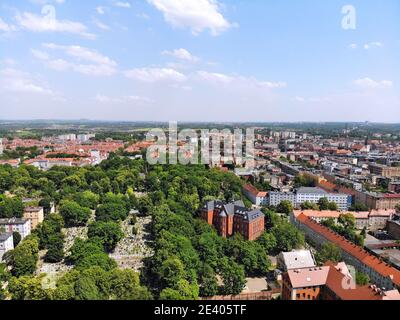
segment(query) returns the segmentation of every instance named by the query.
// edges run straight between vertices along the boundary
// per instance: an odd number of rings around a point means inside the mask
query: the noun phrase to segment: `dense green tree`
[[[220,272],[219,272],[222,277],[223,281],[222,294],[227,295],[237,295],[241,293],[245,286],[246,282],[244,268],[238,264],[234,260],[224,257],[220,262],[220,267],[219,265]]]
[[[282,222],[274,227],[270,232],[276,237],[277,245],[276,249],[278,253],[282,251],[287,252],[296,249],[300,248],[304,245],[305,241],[304,234],[299,231],[296,227],[287,222]]]
[[[45,261],[51,263],[57,263],[63,260],[64,258],[64,235],[61,233],[55,233],[49,237],[47,247],[47,252],[44,258]]]
[[[113,251],[120,240],[122,239],[123,235],[120,225],[114,222],[108,222],[98,221],[100,222],[95,222],[89,225],[88,234],[89,238],[98,237],[101,242],[105,250],[109,252]]]
[[[324,197],[322,198],[318,201],[318,205],[321,211],[322,210],[328,210],[329,208],[329,202],[328,198]]]
[[[100,198],[98,195],[88,190],[87,190],[83,192],[80,192],[74,195],[73,200],[77,203],[82,207],[86,207],[92,209],[92,210],[96,209],[97,205],[99,204]]]
[[[364,204],[360,203],[357,203],[353,205],[349,208],[349,211],[358,212],[364,212],[369,211],[368,207]]]
[[[60,213],[64,220],[66,226],[69,227],[73,227],[84,226],[89,219],[91,215],[91,210],[88,208],[80,206],[79,204],[74,201],[68,201],[66,200],[61,204],[60,209]]]
[[[92,267],[99,267],[105,271],[109,271],[117,267],[116,261],[109,257],[106,253],[102,252],[103,253],[88,254],[90,255],[86,256],[77,263],[76,268],[79,270],[83,270],[88,269]]]
[[[210,297],[214,296],[218,294],[218,284],[215,271],[214,270],[210,265],[205,264],[202,269],[201,271],[200,278],[200,296],[203,297]]]
[[[20,233],[15,231],[14,233],[13,231],[13,240],[14,248],[16,248],[21,241],[22,237],[21,237]]]
[[[306,201],[301,204],[301,209],[304,210],[318,210],[320,209],[318,205],[314,203],[307,201]]]
[[[39,256],[38,257],[39,247],[39,241],[37,237],[33,236],[27,237],[13,250],[6,252],[3,258],[7,264],[11,269],[12,274],[17,277],[24,276],[32,275],[35,271]]]
[[[2,195],[0,195],[0,218],[14,218],[12,217],[20,218],[23,216],[23,212],[24,206],[22,202],[21,198],[17,197],[10,198]]]
[[[70,254],[67,261],[75,265],[80,263],[84,258],[93,254],[99,254],[104,253],[104,251],[102,243],[100,239],[98,238],[94,238],[86,240],[85,240],[78,238],[74,241],[74,243],[70,250]]]
[[[48,300],[51,296],[51,292],[43,288],[42,282],[44,275],[39,277],[23,276],[18,278],[14,277],[11,278],[8,285],[8,291],[10,294],[12,300]]]
[[[128,269],[124,270],[114,269],[109,273],[110,289],[110,293],[109,295],[111,300],[148,300],[152,299],[151,293],[143,286],[141,286],[139,278],[139,274],[134,272],[133,270]]]
[[[265,232],[256,240],[267,253],[271,253],[275,251],[277,246],[277,241],[275,237],[272,233],[266,232]]]
[[[199,291],[197,284],[190,284],[187,280],[181,279],[175,284],[173,288],[167,288],[163,290],[160,294],[160,299],[163,300],[196,300],[198,297]]]
[[[290,201],[284,200],[277,206],[277,210],[279,213],[283,213],[288,215],[292,213],[294,208],[292,203]]]
[[[369,284],[370,283],[370,279],[368,275],[364,273],[356,271],[356,284],[360,286],[365,286]]]
[[[178,257],[176,257],[172,256],[163,262],[159,269],[159,276],[161,280],[162,278],[163,286],[166,287],[172,287],[177,284],[179,280],[184,279],[187,275],[183,264]]]
[[[342,256],[341,249],[336,245],[332,243],[328,242],[327,242],[322,245],[322,246],[316,255],[316,260],[317,260],[319,264],[323,264],[329,261],[334,262],[338,262],[342,261]]]
[[[60,215],[56,214],[48,214],[42,223],[38,225],[38,226],[34,231],[33,233],[38,236],[39,240],[39,248],[42,249],[46,249],[48,246],[50,242],[50,237],[51,237],[56,234],[61,234],[62,230],[64,226],[64,221],[62,217]]]

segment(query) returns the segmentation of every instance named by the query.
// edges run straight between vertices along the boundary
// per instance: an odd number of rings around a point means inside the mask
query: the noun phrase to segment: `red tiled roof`
[[[330,267],[326,282],[326,286],[332,290],[341,300],[383,300],[385,293],[381,290],[375,289],[374,287],[366,285],[367,286],[357,286],[353,288],[350,287],[350,281],[354,281],[349,276],[342,273],[339,267],[330,262],[329,262],[324,265]],[[349,284],[349,287],[343,286],[343,282]],[[397,300],[399,296],[397,293]]]
[[[297,217],[297,220],[322,236],[329,241],[336,244],[344,251],[348,253],[378,273],[385,277],[392,277],[392,281],[396,286],[400,286],[400,271],[392,267],[380,259],[370,254],[361,247],[356,245],[324,226],[307,217],[306,215],[302,214]]]
[[[251,184],[247,184],[242,187],[250,193],[257,197],[266,197],[268,193],[266,192],[262,192],[260,191],[252,185]]]

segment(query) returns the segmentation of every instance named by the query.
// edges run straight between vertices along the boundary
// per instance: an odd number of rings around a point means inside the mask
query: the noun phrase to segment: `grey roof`
[[[13,236],[13,233],[3,233],[1,234],[0,235],[0,242],[6,241],[8,239]]]
[[[11,218],[9,219],[0,219],[0,225],[19,224],[25,224],[27,220],[28,219],[16,218]]]
[[[223,217],[236,215],[240,215],[246,220],[251,221],[256,219],[264,215],[259,209],[250,211],[245,207],[244,203],[240,200],[226,204],[218,200],[214,201],[210,201],[206,203],[203,208],[209,211],[216,209],[220,209],[219,216]]]
[[[252,221],[261,217],[265,215],[258,209],[257,209],[249,212],[247,212],[246,217],[248,221]]]
[[[298,188],[297,191],[298,195],[299,193],[308,194],[326,194],[328,193],[324,190],[320,188],[314,187],[300,187],[302,188]]]

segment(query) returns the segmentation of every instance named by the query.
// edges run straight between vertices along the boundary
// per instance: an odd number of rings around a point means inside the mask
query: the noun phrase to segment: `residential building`
[[[395,213],[395,210],[374,210],[363,212],[343,212],[333,211],[325,210],[327,211],[309,210],[295,210],[293,213],[294,218],[297,218],[301,213],[319,223],[327,219],[332,218],[336,223],[340,215],[347,214],[352,214],[355,218],[356,224],[356,228],[360,230],[366,228],[369,230],[374,231],[385,228],[388,221],[392,218]]]
[[[338,206],[339,210],[348,210],[352,203],[352,197],[347,194],[333,193],[329,193],[324,190],[320,188],[315,188],[303,187],[296,190],[296,207],[300,207],[304,202],[318,203],[321,198],[327,198],[329,202],[335,202]]]
[[[317,267],[313,256],[310,250],[296,250],[298,251],[286,252],[282,252],[278,255],[277,260],[277,266],[281,271],[286,272],[289,270],[307,268],[312,268]]]
[[[223,237],[229,237],[235,234],[241,234],[245,240],[255,240],[264,233],[265,225],[265,215],[259,210],[248,210],[242,201],[237,201],[230,203],[224,203],[221,201],[217,200],[207,202],[202,208],[200,213],[201,217],[211,225],[214,225],[218,232]]]
[[[243,186],[243,192],[245,195],[254,205],[259,206],[266,206],[269,204],[268,193],[266,192],[262,192],[260,191],[252,185],[251,184],[247,184]]]
[[[13,238],[13,233],[9,232],[5,232],[7,233],[1,233],[0,236],[0,263],[2,260],[2,258],[5,253],[9,251],[14,249]]]
[[[39,224],[43,222],[44,218],[44,211],[43,207],[26,207],[24,210],[24,216],[22,216],[26,219],[29,219],[31,222],[31,226],[32,230],[36,229],[36,228]]]
[[[391,167],[383,165],[377,164],[370,164],[369,167],[370,172],[375,175],[382,176],[387,178],[391,178],[400,177],[400,167]]]
[[[294,205],[292,206],[296,206],[296,197],[295,193],[289,192],[283,192],[271,191],[273,192],[269,192],[269,205],[272,206],[277,206],[283,201],[288,201]]]
[[[386,194],[370,192],[356,191],[355,202],[366,205],[370,209],[378,210],[391,209],[395,209],[400,203],[400,194]]]
[[[301,230],[306,234],[306,238],[312,241],[316,246],[320,247],[325,243],[329,242],[338,246],[341,250],[343,260],[350,265],[354,266],[358,271],[367,274],[370,278],[371,282],[382,288],[392,289],[396,288],[400,288],[400,271],[389,265],[382,260],[369,253],[361,247],[358,246],[336,233],[303,214],[301,214],[292,222]]]
[[[328,261],[323,267],[305,268],[288,270],[282,277],[283,281],[282,286],[282,299],[285,300],[400,300],[400,294],[398,290],[394,289],[391,290],[381,289],[374,285],[357,286],[345,263],[342,262],[337,264]]]
[[[30,235],[31,231],[31,221],[28,219],[12,218],[10,219],[0,219],[0,228],[4,228],[6,233],[10,232],[10,233],[14,232],[18,232],[21,236],[22,240],[23,239],[29,235]]]
[[[337,193],[329,193],[324,190],[320,188],[315,188],[303,187],[298,189],[294,192],[285,193],[281,192],[269,192],[269,203],[271,206],[275,206],[279,205],[282,201],[290,201],[294,207],[299,208],[305,202],[309,202],[317,204],[321,198],[327,198],[329,202],[335,202],[337,205],[339,210],[347,211],[352,204],[352,196],[347,194]]]

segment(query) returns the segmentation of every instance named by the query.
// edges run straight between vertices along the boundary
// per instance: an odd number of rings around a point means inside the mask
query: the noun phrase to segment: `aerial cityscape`
[[[350,6],[340,1],[272,1],[184,0],[102,1],[43,0],[4,1],[0,6],[0,301],[23,300],[98,300],[226,302],[316,300],[400,300],[400,95],[397,86],[400,81],[400,4],[394,0],[377,2],[355,0]],[[163,304],[154,314],[188,316],[190,309],[169,309]],[[218,308],[213,315],[241,312]],[[375,14],[386,18],[378,23],[370,17]]]

